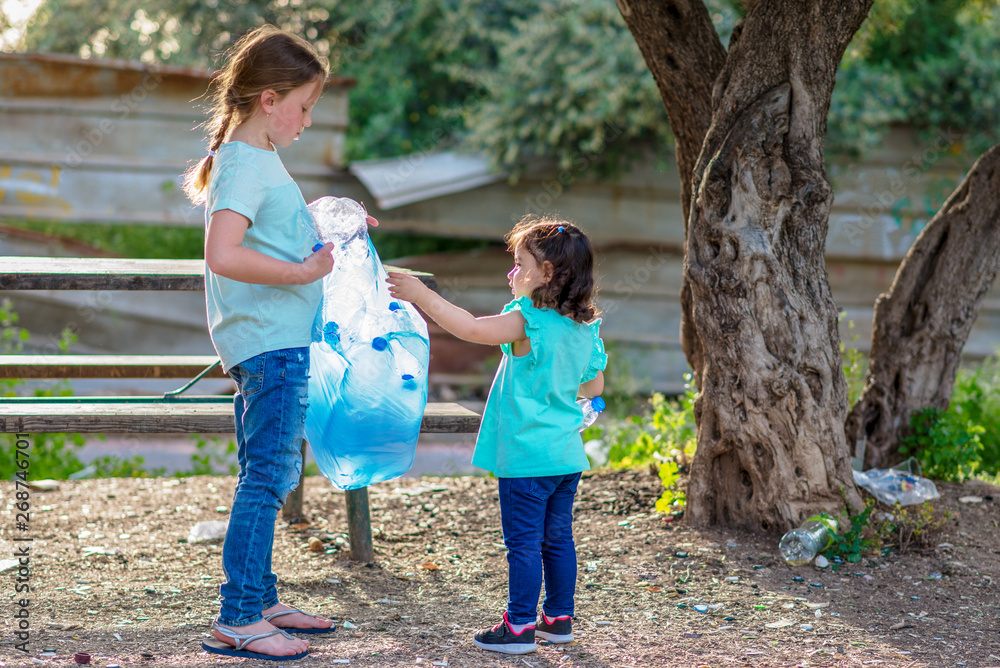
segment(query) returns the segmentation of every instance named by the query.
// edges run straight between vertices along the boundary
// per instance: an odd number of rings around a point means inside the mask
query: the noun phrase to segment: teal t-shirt
[[[600,319],[583,325],[549,308],[536,308],[529,297],[520,297],[507,305],[502,313],[518,309],[526,321],[525,332],[531,343],[531,352],[521,357],[513,356],[511,344],[501,345],[503,356],[489,393],[478,436],[472,463],[501,477],[536,477],[568,474],[588,470],[589,464],[579,431],[582,427],[583,415],[576,399],[581,384],[595,378],[606,366],[607,358],[599,332]]]
[[[276,152],[255,148],[241,142],[229,142],[221,145],[214,159],[207,193],[206,228],[214,211],[229,209],[247,217],[251,222],[243,241],[243,246],[282,260],[299,263],[310,254],[313,241],[309,233],[309,214],[301,192],[284,167]],[[304,285],[262,285],[239,282],[214,274],[206,265],[206,293],[209,331],[225,371],[254,356],[279,349],[310,346],[312,338],[312,326],[320,304],[322,289],[322,281]]]

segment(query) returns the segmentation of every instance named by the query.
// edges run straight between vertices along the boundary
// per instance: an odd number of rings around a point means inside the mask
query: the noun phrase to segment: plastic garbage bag
[[[412,467],[427,397],[427,371],[429,359],[429,341],[426,323],[410,303],[392,299],[388,292],[385,271],[368,235],[365,210],[358,203],[346,198],[325,197],[308,206],[315,229],[313,233],[321,242],[334,242],[334,270],[324,279],[322,305],[315,321],[310,356],[309,401],[305,429],[315,460],[322,473],[339,489],[355,489],[400,476]]]
[[[855,483],[869,491],[880,501],[893,506],[897,501],[901,505],[910,505],[922,503],[940,496],[933,482],[920,476],[919,464],[911,458],[894,467],[886,469],[870,469],[864,472],[855,470],[853,472]]]

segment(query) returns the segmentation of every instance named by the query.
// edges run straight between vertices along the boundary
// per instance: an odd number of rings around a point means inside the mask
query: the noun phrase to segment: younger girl
[[[501,346],[503,357],[489,393],[472,463],[497,475],[504,542],[508,549],[509,599],[502,623],[474,634],[474,643],[481,648],[515,655],[536,650],[535,635],[555,643],[571,642],[577,562],[572,532],[572,505],[581,473],[589,467],[579,431],[583,420],[577,396],[594,397],[603,390],[603,370],[607,362],[593,300],[593,248],[584,233],[571,223],[555,219],[526,217],[505,237],[515,261],[508,279],[514,298],[497,316],[476,317],[442,298],[411,276],[389,272],[390,294],[414,303],[444,328],[463,340]],[[541,617],[536,624],[537,602],[544,577],[545,591]]]
[[[226,581],[221,587],[221,611],[212,628],[216,639],[202,643],[206,651],[223,655],[287,661],[307,656],[309,643],[288,634],[331,631],[331,621],[279,603],[271,557],[277,511],[300,478],[312,323],[321,300],[321,278],[332,270],[331,243],[312,253],[310,238],[298,219],[308,215],[304,199],[274,149],[289,146],[311,123],[311,110],[319,98],[328,74],[327,66],[304,40],[267,25],[246,35],[235,46],[226,67],[217,76],[209,155],[187,173],[186,190],[193,200],[206,203],[206,287],[209,330],[223,367],[237,385],[234,403],[240,469],[222,555]]]

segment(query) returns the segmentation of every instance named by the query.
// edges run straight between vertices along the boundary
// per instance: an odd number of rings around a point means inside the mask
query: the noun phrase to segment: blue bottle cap
[[[316,252],[322,248],[324,244],[320,243],[318,243],[312,247],[312,252]]]
[[[414,376],[410,374],[404,374],[401,376],[402,380],[406,381],[413,380]]]
[[[403,306],[396,302],[392,302],[389,306],[389,311],[394,311],[398,310],[402,308],[402,307]]]
[[[591,407],[597,412],[601,412],[606,408],[606,404],[602,397],[598,396],[591,399]]]
[[[375,337],[372,341],[372,347],[376,350],[381,351],[387,349],[388,343],[385,338],[381,337]]]

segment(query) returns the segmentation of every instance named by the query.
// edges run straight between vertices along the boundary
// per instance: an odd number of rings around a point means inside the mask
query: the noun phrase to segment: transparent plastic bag
[[[901,505],[910,505],[922,503],[940,496],[933,482],[920,476],[920,468],[915,459],[911,458],[893,467],[886,469],[870,469],[864,472],[855,470],[853,472],[855,483],[869,491],[880,501],[893,506],[897,501]]]
[[[429,342],[426,323],[409,303],[392,299],[387,290],[387,275],[367,232],[364,209],[351,199],[326,197],[308,205],[319,241],[335,243],[333,271],[324,279],[322,304],[315,322],[310,353],[309,401],[305,433],[320,471],[339,489],[355,489],[403,475],[412,465],[427,397],[427,372],[429,357]]]

